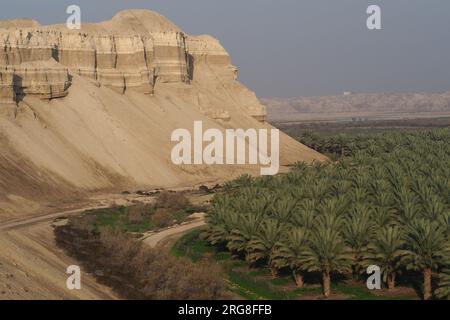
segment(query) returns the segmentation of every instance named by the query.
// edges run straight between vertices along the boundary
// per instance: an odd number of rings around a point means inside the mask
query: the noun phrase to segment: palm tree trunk
[[[354,259],[355,263],[352,267],[352,274],[354,279],[359,280],[361,276],[360,268],[360,264],[361,258],[360,254],[355,254],[355,255]]]
[[[388,290],[391,290],[395,288],[395,280],[396,276],[395,273],[390,273],[387,278]]]
[[[297,288],[302,288],[304,286],[304,282],[303,275],[299,272],[293,271],[293,275]]]
[[[276,268],[272,267],[270,267],[270,271],[271,273],[272,279],[276,279],[278,277],[278,273]]]
[[[324,295],[327,299],[331,294],[331,282],[330,275],[329,271],[324,271],[323,274],[323,289]]]
[[[424,300],[428,300],[431,299],[432,295],[432,288],[431,284],[432,278],[432,270],[429,268],[428,268],[423,271],[424,283]]]

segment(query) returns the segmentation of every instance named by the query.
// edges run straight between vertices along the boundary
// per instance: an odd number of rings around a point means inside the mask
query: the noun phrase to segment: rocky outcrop
[[[6,67],[0,67],[0,104],[14,104],[16,101],[16,97],[14,89],[14,81],[13,83],[14,76],[14,72],[13,70]]]
[[[186,37],[183,33],[173,32],[165,33],[161,32],[151,34],[151,40],[153,43],[153,55],[150,54],[150,57],[153,57],[150,66],[153,68],[156,79],[165,82],[181,82],[188,83],[190,79],[189,77],[188,54],[186,47]]]
[[[229,78],[231,80],[237,80],[237,68],[231,64],[230,58],[226,51],[221,45],[219,41],[210,36],[203,35],[201,36],[188,36],[186,41],[187,45],[187,50],[191,59],[195,65],[206,64],[222,68],[223,73],[222,75]]]
[[[264,121],[266,113],[254,94],[237,82],[237,68],[231,64],[230,57],[217,40],[209,36],[190,36],[185,34],[163,17],[150,11],[134,10],[120,13],[111,20],[103,23],[83,25],[83,29],[72,31],[61,25],[49,26],[40,26],[31,20],[19,21],[0,24],[0,68],[14,71],[14,92],[18,98],[27,94],[38,94],[43,98],[50,99],[65,96],[70,85],[70,76],[66,76],[66,72],[89,78],[95,81],[97,85],[111,88],[121,93],[131,89],[150,94],[154,93],[157,83],[172,83],[189,84],[193,81],[214,81],[219,85],[228,87],[238,92],[238,99],[244,101],[242,108],[260,121]],[[229,119],[228,106],[221,107],[199,104],[200,111],[217,119]],[[1,101],[13,101],[8,75],[2,73],[2,89],[0,97]],[[42,63],[52,59],[59,64],[47,70],[41,69]],[[29,63],[34,63],[31,68]]]
[[[0,103],[9,104],[13,104],[20,100],[26,95],[31,95],[36,96],[42,99],[52,99],[66,96],[71,83],[68,69],[58,64],[53,59],[47,61],[27,62],[12,66],[0,67]]]
[[[70,76],[67,68],[63,67],[51,58],[49,61],[27,62],[23,63],[16,67],[14,67],[14,74],[13,81],[16,98],[21,99],[26,95],[35,95],[42,99],[52,99],[66,96],[71,83]]]

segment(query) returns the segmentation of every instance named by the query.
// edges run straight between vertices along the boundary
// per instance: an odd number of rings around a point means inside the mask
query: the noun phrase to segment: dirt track
[[[6,223],[0,224],[0,231],[4,231],[16,229],[45,222],[53,220],[57,218],[69,215],[79,214],[86,210],[89,210],[106,208],[109,206],[99,206],[95,207],[91,207],[80,210],[81,209],[65,211],[56,213],[47,214],[35,217],[20,220],[16,220],[12,222],[8,222]]]
[[[77,262],[70,258],[60,249],[55,244],[51,223],[55,218],[78,214],[86,210],[108,207],[114,204],[128,204],[134,200],[145,201],[151,201],[152,197],[138,197],[134,195],[110,195],[91,200],[91,205],[80,209],[75,209],[14,220],[4,221],[0,225],[0,300],[19,299],[116,299],[117,297],[110,289],[97,283],[91,275],[82,272],[82,290],[67,290],[66,283],[67,277],[66,270],[69,265],[77,265]]]
[[[82,289],[70,291],[66,287],[67,276],[66,270],[69,265],[77,265],[76,261],[67,256],[55,243],[51,222],[58,218],[78,214],[86,210],[104,208],[116,204],[128,204],[136,200],[147,202],[152,201],[153,197],[120,196],[116,195],[107,201],[103,199],[92,202],[91,206],[80,209],[75,209],[0,223],[0,300],[21,299],[117,299],[116,295],[108,288],[97,283],[90,274],[82,273]],[[205,225],[204,216],[199,216],[190,223],[182,225],[151,234],[143,241],[153,247],[158,245],[165,247],[187,232]]]
[[[177,236],[181,236],[187,232],[200,227],[206,225],[204,219],[200,219],[188,224],[182,225],[172,228],[156,233],[150,235],[143,240],[143,242],[153,248],[159,245],[163,245],[166,240],[171,239],[177,238]]]

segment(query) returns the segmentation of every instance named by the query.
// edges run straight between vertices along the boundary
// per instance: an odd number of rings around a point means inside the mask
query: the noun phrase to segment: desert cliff
[[[0,21],[0,177],[0,219],[38,210],[43,203],[59,199],[82,197],[89,193],[127,190],[141,188],[180,186],[231,178],[244,172],[257,173],[259,168],[249,166],[176,166],[171,163],[170,154],[173,145],[170,140],[171,132],[178,128],[192,129],[194,121],[202,120],[205,126],[224,130],[228,128],[272,128],[265,122],[266,113],[255,94],[237,81],[237,69],[219,41],[209,36],[191,36],[157,13],[144,10],[132,10],[119,13],[109,21],[93,24],[83,24],[81,30],[68,30],[65,25],[42,26],[32,20]],[[323,156],[282,134],[280,146],[281,164],[288,164],[301,161],[325,160]]]

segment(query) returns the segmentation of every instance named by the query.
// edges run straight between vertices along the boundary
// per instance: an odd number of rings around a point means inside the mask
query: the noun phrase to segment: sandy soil
[[[67,277],[66,270],[69,265],[77,265],[77,262],[70,258],[60,249],[55,245],[52,223],[55,218],[78,214],[86,210],[107,207],[114,205],[129,205],[136,201],[145,202],[153,202],[153,197],[133,195],[111,194],[107,195],[96,195],[90,198],[87,203],[78,203],[79,209],[72,209],[64,211],[43,214],[0,222],[0,300],[21,299],[31,300],[40,299],[81,299],[85,300],[98,299],[117,299],[117,297],[109,288],[99,284],[88,274],[82,272],[82,290],[67,290],[66,283]],[[76,207],[76,202],[65,205],[69,208]],[[80,209],[81,204],[87,205]]]
[[[99,284],[88,274],[82,272],[82,290],[67,290],[66,283],[67,277],[66,268],[71,265],[77,265],[77,262],[67,257],[62,250],[57,248],[54,240],[52,227],[47,223],[40,223],[35,225],[0,233],[0,246],[1,250],[0,261],[0,299],[4,300],[15,299],[52,299],[117,299],[116,295],[108,288]]]
[[[69,265],[77,265],[76,261],[68,257],[55,243],[52,224],[56,218],[65,217],[78,214],[86,210],[108,207],[112,205],[131,205],[137,201],[148,203],[154,201],[154,196],[141,196],[133,194],[126,195],[118,194],[110,194],[108,195],[97,195],[90,198],[89,204],[81,209],[74,209],[11,220],[0,222],[0,300],[21,299],[31,300],[42,299],[81,299],[85,300],[114,299],[118,298],[108,287],[98,284],[90,274],[82,273],[82,289],[70,291],[66,287],[67,276],[66,270]],[[200,214],[193,220],[186,224],[178,226],[155,233],[149,233],[144,241],[152,247],[159,246],[170,248],[171,244],[188,231],[205,225],[204,215]],[[212,195],[198,194],[193,193],[189,197],[193,203],[203,203],[209,200]],[[187,188],[180,188],[175,191],[185,190]],[[72,203],[69,208],[76,205]]]

